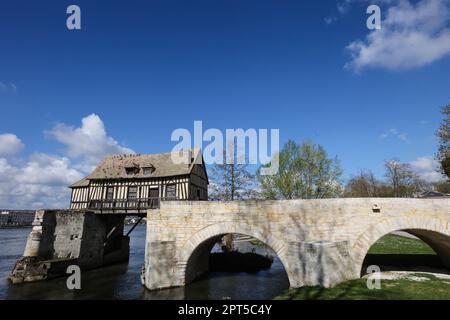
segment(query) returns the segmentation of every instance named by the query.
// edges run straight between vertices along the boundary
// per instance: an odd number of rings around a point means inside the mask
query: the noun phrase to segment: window
[[[198,189],[196,190],[197,200],[200,200],[201,198],[200,193],[200,189]]]
[[[137,187],[135,186],[132,186],[128,187],[128,194],[127,198],[130,199],[137,199]]]
[[[140,169],[136,164],[135,166],[133,166],[125,167],[126,174],[129,175],[134,175],[139,173]]]
[[[152,174],[155,170],[155,168],[153,167],[143,167],[142,170],[143,168],[143,173],[144,175],[148,175]]]
[[[166,197],[169,198],[176,198],[176,185],[174,184],[170,184],[166,186]]]
[[[149,197],[152,198],[158,198],[159,196],[159,189],[157,188],[150,188],[149,193]]]
[[[114,199],[114,187],[107,187],[106,198],[107,200],[111,200]]]

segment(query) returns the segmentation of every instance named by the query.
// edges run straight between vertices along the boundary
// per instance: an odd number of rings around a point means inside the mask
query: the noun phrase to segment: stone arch
[[[206,261],[215,242],[223,236],[230,233],[246,235],[261,241],[268,246],[275,252],[282,263],[290,283],[292,283],[292,275],[290,271],[287,254],[286,244],[272,236],[269,231],[264,231],[263,229],[243,223],[225,222],[210,225],[202,229],[191,236],[181,249],[177,264],[180,279],[183,285],[187,284],[193,280],[199,275],[207,270],[207,263]],[[192,268],[198,268],[194,271]]]
[[[436,218],[404,217],[398,217],[396,218],[389,218],[372,225],[359,235],[352,246],[352,256],[355,266],[354,270],[356,279],[360,277],[364,260],[369,250],[376,241],[388,234],[395,231],[405,231],[416,236],[429,245],[439,256],[446,267],[450,268],[450,224],[443,220]]]

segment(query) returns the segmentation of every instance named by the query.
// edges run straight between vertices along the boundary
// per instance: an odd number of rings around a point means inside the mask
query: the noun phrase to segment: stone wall
[[[36,214],[32,230],[29,235],[24,253],[24,258],[19,261],[14,268],[10,277],[13,282],[31,281],[45,279],[51,276],[65,275],[65,266],[76,263],[83,271],[122,261],[127,261],[129,252],[129,238],[123,235],[124,216],[114,215],[98,215],[85,211],[63,210],[39,210]]]
[[[434,248],[444,261],[449,261],[450,223],[450,199],[410,199],[366,198],[356,199],[297,200],[273,201],[198,202],[193,201],[175,202],[162,202],[160,210],[148,210],[147,221],[147,239],[144,281],[147,288],[152,289],[185,285],[207,269],[207,259],[210,248],[220,236],[229,233],[237,233],[247,235],[260,240],[270,246],[276,253],[285,267],[292,288],[307,285],[318,285],[329,287],[341,281],[359,277],[363,260],[371,245],[384,235],[397,230],[406,230],[417,234]]]

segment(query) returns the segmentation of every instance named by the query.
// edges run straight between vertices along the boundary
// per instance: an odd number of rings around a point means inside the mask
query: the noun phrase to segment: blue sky
[[[430,179],[435,179],[433,156],[437,144],[434,134],[441,120],[440,107],[450,102],[450,63],[449,0],[320,1],[240,0],[78,1],[3,1],[0,8],[0,143],[0,207],[25,206],[57,206],[67,202],[66,184],[86,173],[92,165],[106,153],[128,151],[147,153],[170,151],[175,143],[170,141],[171,132],[178,127],[193,130],[193,120],[202,120],[204,128],[279,128],[282,145],[288,138],[299,141],[309,138],[323,145],[331,156],[336,156],[342,161],[345,179],[363,169],[370,169],[382,177],[384,160],[393,157],[414,164],[416,169]],[[368,30],[366,8],[370,3],[381,6],[382,32]],[[66,27],[66,7],[71,4],[80,5],[82,30],[69,31]],[[16,177],[25,173],[36,176],[32,182]]]

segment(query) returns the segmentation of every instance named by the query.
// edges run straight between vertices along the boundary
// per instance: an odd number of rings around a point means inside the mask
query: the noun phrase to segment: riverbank
[[[327,289],[318,287],[305,287],[297,289],[290,289],[275,298],[277,300],[450,300],[450,277],[442,277],[435,274],[416,272],[411,272],[399,274],[395,272],[381,273],[381,289],[368,289],[366,278],[352,280],[341,283],[332,288]]]

